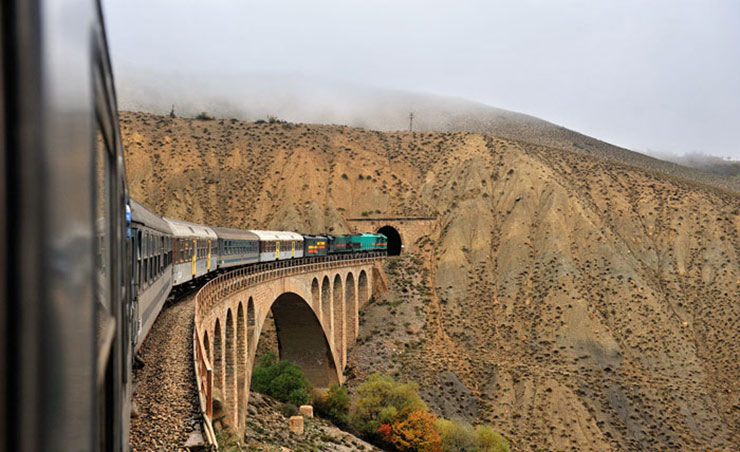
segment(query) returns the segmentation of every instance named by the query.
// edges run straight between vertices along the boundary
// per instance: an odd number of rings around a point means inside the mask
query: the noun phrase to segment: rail
[[[208,326],[201,324],[208,319],[207,314],[224,298],[257,285],[283,278],[316,271],[331,270],[343,267],[373,263],[386,257],[386,253],[366,253],[359,257],[355,254],[295,259],[247,266],[222,274],[203,285],[195,295],[195,306],[193,344],[194,366],[201,410],[204,420],[204,431],[207,442],[217,447],[217,443],[213,426],[213,368],[203,343],[202,332]]]

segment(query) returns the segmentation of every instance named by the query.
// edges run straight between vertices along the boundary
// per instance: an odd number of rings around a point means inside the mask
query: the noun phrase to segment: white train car
[[[303,238],[299,233],[284,231],[269,231],[251,230],[250,232],[256,235],[260,239],[259,252],[259,262],[270,262],[303,257]]]
[[[164,218],[172,230],[174,239],[173,244],[174,265],[173,274],[173,285],[176,286],[200,277],[217,268],[217,235],[210,227],[177,219]]]

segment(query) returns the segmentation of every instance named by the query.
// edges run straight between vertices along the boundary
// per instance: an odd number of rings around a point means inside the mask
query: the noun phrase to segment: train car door
[[[197,239],[193,239],[193,243],[192,264],[192,274],[194,278],[196,274],[196,266],[198,251],[199,251],[198,246]]]
[[[208,239],[208,246],[207,265],[207,269],[210,273],[211,267],[211,239]]]
[[[295,241],[293,241],[291,242],[292,246],[291,257],[294,258],[295,256]]]
[[[277,260],[279,259],[280,243],[279,241],[278,241],[274,243],[276,243],[276,255],[275,259]]]

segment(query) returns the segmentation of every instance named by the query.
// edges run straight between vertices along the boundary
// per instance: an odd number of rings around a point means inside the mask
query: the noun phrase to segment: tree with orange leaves
[[[401,452],[441,452],[441,437],[435,426],[437,419],[436,415],[425,410],[419,409],[412,412],[404,419],[390,425],[390,434],[385,439],[393,445],[395,449]]]

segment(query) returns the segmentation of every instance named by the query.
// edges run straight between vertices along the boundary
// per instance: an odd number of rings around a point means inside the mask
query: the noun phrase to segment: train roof
[[[172,229],[166,221],[161,217],[145,207],[135,199],[131,198],[130,201],[132,223],[138,223],[151,228],[170,235],[173,233]]]
[[[164,218],[171,228],[174,236],[177,237],[188,237],[217,239],[217,236],[213,229],[207,226],[176,219]]]
[[[251,232],[258,236],[261,241],[279,241],[283,240],[300,241],[304,241],[303,237],[299,234],[294,232],[284,231],[271,231],[251,230],[248,232]]]
[[[254,233],[253,231],[236,229],[232,228],[216,227],[210,227],[215,232],[219,239],[236,240],[259,240],[259,236]]]
[[[379,233],[362,233],[360,234],[351,234],[348,236],[353,237],[363,237],[367,238],[376,237],[382,236],[385,237],[385,236]]]

